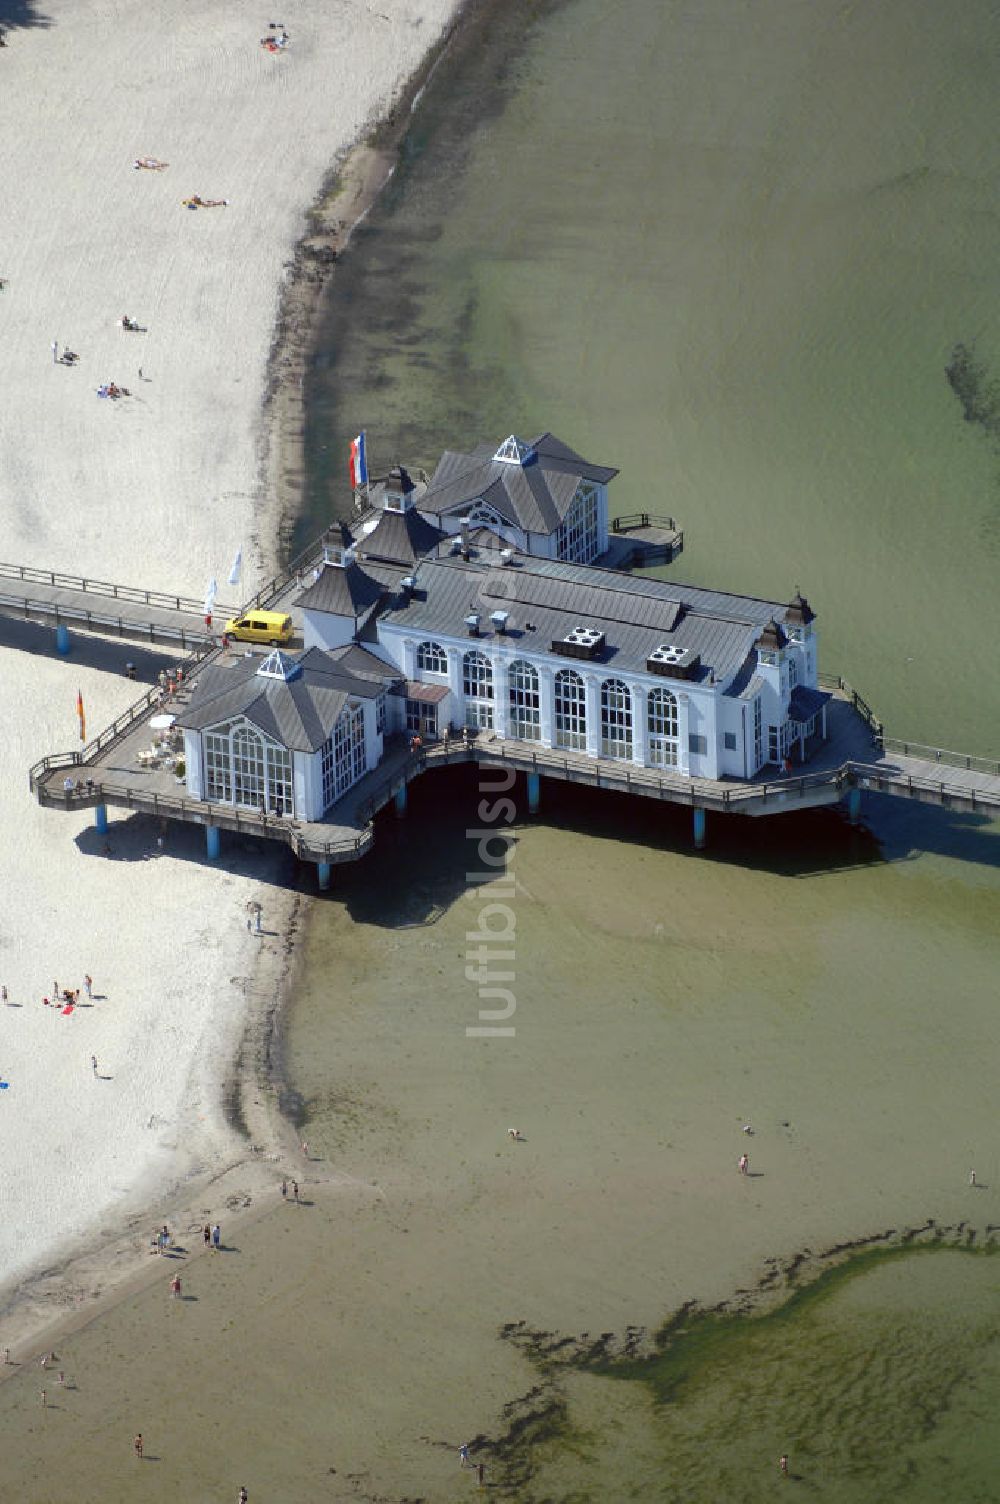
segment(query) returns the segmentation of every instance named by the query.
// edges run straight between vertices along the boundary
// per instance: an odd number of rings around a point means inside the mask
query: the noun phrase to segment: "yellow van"
[[[293,633],[292,619],[290,615],[259,610],[252,610],[241,616],[232,618],[226,622],[224,630],[227,636],[236,640],[269,644],[275,646],[286,644],[291,640]]]

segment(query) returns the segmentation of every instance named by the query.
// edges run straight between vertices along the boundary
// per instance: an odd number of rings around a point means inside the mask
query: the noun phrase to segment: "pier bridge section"
[[[210,857],[219,855],[219,832],[225,830],[280,841],[301,859],[318,865],[320,886],[328,886],[332,865],[358,860],[373,847],[375,814],[393,802],[398,813],[405,813],[408,784],[432,769],[469,761],[525,774],[529,813],[538,810],[542,776],[692,808],[696,846],[704,845],[707,812],[764,817],[845,801],[851,819],[858,819],[863,790],[990,816],[1000,812],[1000,763],[885,738],[867,706],[843,680],[826,680],[834,695],[828,706],[828,736],[804,765],[785,773],[770,770],[748,781],[692,779],[677,773],[481,735],[467,740],[459,735],[412,750],[401,736],[388,745],[382,764],[361,780],[316,823],[267,812],[194,800],[187,796],[182,781],[169,767],[149,765],[150,717],[164,706],[159,688],[150,690],[85,749],[46,756],[30,770],[30,787],[41,805],[71,811],[95,806],[98,828],[105,829],[107,805],[205,827]],[[194,656],[174,706],[181,708],[202,655]]]

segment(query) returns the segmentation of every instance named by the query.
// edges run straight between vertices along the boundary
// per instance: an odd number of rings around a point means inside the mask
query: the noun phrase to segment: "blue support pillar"
[[[98,834],[106,835],[108,831],[108,827],[107,810],[105,804],[98,804],[95,808],[95,827]]]
[[[395,791],[394,800],[395,814],[401,818],[406,815],[408,802],[408,788],[405,782]]]
[[[695,807],[693,811],[693,828],[695,849],[702,850],[706,843],[706,811],[702,808]]]
[[[56,649],[59,654],[64,656],[69,654],[71,649],[71,642],[68,627],[63,623],[59,623],[56,628]]]
[[[861,810],[861,790],[856,787],[852,787],[848,794],[847,802],[848,816],[851,823],[855,824],[859,822]]]
[[[216,861],[220,858],[221,843],[219,826],[206,825],[206,852],[208,861]]]
[[[540,807],[540,773],[530,771],[527,775],[527,798],[529,814],[533,815],[537,814]]]
[[[318,884],[320,891],[328,891],[331,885],[332,867],[330,862],[320,861],[317,866]]]

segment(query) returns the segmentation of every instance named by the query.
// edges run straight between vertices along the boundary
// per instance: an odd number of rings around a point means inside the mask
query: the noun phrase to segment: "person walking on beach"
[[[45,1389],[40,1390],[40,1397],[43,1408],[47,1407],[47,1393]]]
[[[292,1181],[292,1188],[295,1204],[299,1204],[299,1186],[297,1181]]]
[[[237,1502],[237,1504],[248,1504],[248,1493],[246,1487],[242,1486],[239,1491]]]
[[[969,1177],[969,1183],[971,1187],[976,1187],[976,1173],[974,1169],[971,1169]]]
[[[85,974],[84,979],[84,988],[88,1000],[92,1000],[92,979],[89,974]]]
[[[135,1455],[137,1459],[142,1460],[143,1456],[143,1440],[142,1433],[137,1433],[134,1439],[133,1446]]]
[[[281,1194],[283,1200],[287,1200],[288,1188],[287,1180],[283,1178],[281,1185]]]
[[[460,1467],[463,1468],[470,1465],[469,1448],[469,1444],[461,1444],[459,1452]]]
[[[91,1063],[93,1076],[96,1078],[98,1073],[98,1064],[96,1056],[92,1054],[91,1059]]]
[[[780,1474],[785,1477],[789,1476],[788,1458],[787,1454],[782,1454],[779,1459],[778,1465]]]
[[[53,339],[51,346],[53,363],[58,363],[58,341]]]
[[[6,985],[3,985],[0,989],[0,999],[5,1006],[8,1001],[8,990]]]
[[[217,1222],[212,1228],[211,1235],[213,1249],[217,1251],[221,1248],[221,1230],[220,1226]]]
[[[175,1275],[170,1282],[170,1289],[172,1298],[176,1299],[180,1297],[181,1291],[181,1279],[179,1275]]]
[[[208,1223],[203,1226],[203,1242],[206,1249],[210,1246],[211,1240],[211,1229]]]
[[[746,1176],[748,1173],[748,1169],[749,1161],[748,1156],[744,1153],[739,1160],[739,1170],[742,1175]]]
[[[477,1466],[477,1480],[478,1486],[481,1490],[485,1485],[485,1464],[479,1463]]]

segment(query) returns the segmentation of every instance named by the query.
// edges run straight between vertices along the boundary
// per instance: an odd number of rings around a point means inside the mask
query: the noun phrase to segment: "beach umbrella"
[[[174,723],[176,718],[173,714],[167,713],[159,713],[152,718],[149,724],[152,730],[165,730],[170,728]]]

